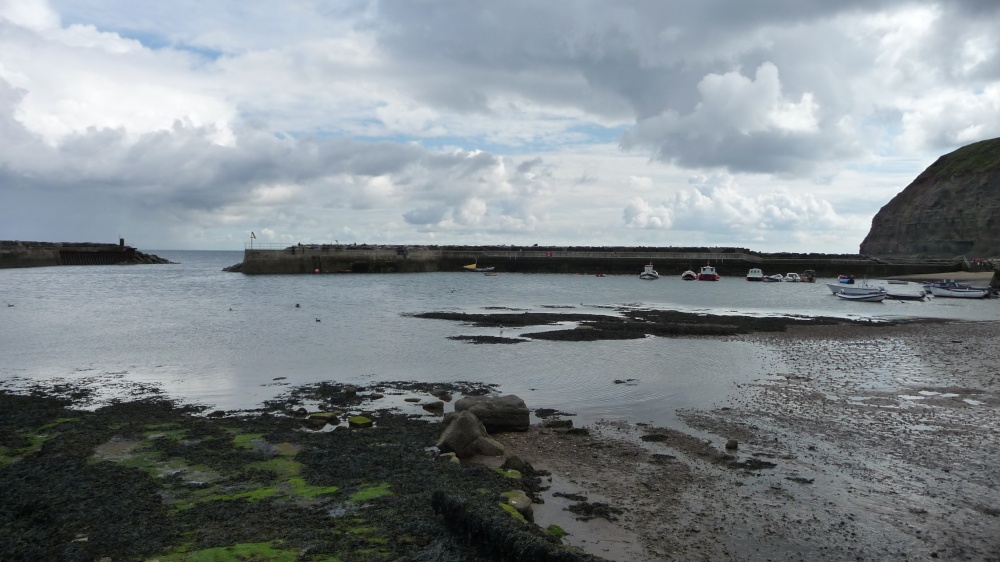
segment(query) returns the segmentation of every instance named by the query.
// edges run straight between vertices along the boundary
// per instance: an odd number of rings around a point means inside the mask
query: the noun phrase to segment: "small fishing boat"
[[[898,300],[921,301],[925,300],[926,296],[926,292],[922,290],[917,293],[889,292],[886,293],[886,298],[892,300]]]
[[[475,263],[463,266],[464,271],[477,272],[490,272],[494,271],[495,267],[478,267],[478,258]]]
[[[697,274],[691,270],[687,270],[681,274],[681,279],[684,280],[696,280],[697,278]]]
[[[838,275],[838,283],[849,284],[855,284],[855,277],[852,275]]]
[[[653,264],[652,263],[645,265],[643,272],[639,274],[639,279],[646,280],[654,280],[659,278],[658,272],[653,268]]]
[[[493,271],[485,271],[484,274],[484,276],[497,276],[498,274],[497,272]]]
[[[768,276],[763,277],[762,282],[784,282],[784,277],[780,274],[773,274]]]
[[[841,293],[852,294],[857,294],[884,293],[887,291],[881,286],[870,285],[866,282],[863,283],[856,286],[849,286],[851,287],[831,283],[827,283],[828,287],[835,296]]]
[[[963,298],[986,298],[991,291],[987,288],[957,287],[939,287],[932,284],[930,288],[932,295],[936,297]]]
[[[784,278],[785,283],[786,282],[801,282],[802,279],[798,273],[787,273]]]
[[[815,270],[807,269],[802,274],[802,282],[808,282],[810,283],[815,282],[816,274]]]
[[[757,281],[757,282],[761,281],[764,277],[762,270],[759,268],[751,268],[748,273],[746,277],[746,281]]]
[[[713,266],[707,265],[701,267],[699,272],[697,276],[697,280],[702,281],[718,281],[722,276],[718,274]]]
[[[846,293],[842,291],[842,292],[836,294],[836,296],[842,299],[861,302],[882,302],[886,297],[886,292],[880,292],[861,294]]]

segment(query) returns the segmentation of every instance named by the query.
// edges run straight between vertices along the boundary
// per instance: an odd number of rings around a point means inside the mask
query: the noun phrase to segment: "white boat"
[[[939,287],[932,284],[930,288],[931,294],[937,297],[964,298],[986,298],[989,294],[989,288],[957,287]]]
[[[761,280],[764,282],[784,282],[784,277],[780,274],[771,274],[773,275],[766,276]]]
[[[701,267],[699,272],[696,278],[701,281],[718,281],[722,276],[718,274],[713,266],[707,265]]]
[[[649,264],[645,265],[643,272],[639,274],[639,279],[646,280],[654,280],[659,278],[658,272],[653,268],[653,264]]]
[[[785,283],[786,282],[801,282],[801,278],[799,274],[797,273],[791,272],[793,273],[787,273],[784,278]]]
[[[682,281],[683,280],[696,280],[697,278],[697,274],[690,270],[686,270],[688,271],[683,272],[681,276]]]
[[[926,292],[922,290],[917,293],[909,293],[892,291],[886,293],[886,298],[892,300],[906,300],[921,301],[925,300]]]
[[[834,295],[839,295],[840,293],[851,294],[861,294],[886,293],[885,289],[880,286],[874,286],[863,283],[855,285],[847,285],[836,283],[827,283],[828,287]]]
[[[863,302],[882,302],[886,297],[886,293],[883,291],[865,294],[854,294],[843,292],[836,293],[836,296],[842,299],[847,300]]]
[[[762,281],[764,277],[762,270],[759,268],[751,268],[748,273],[746,277],[746,281]]]

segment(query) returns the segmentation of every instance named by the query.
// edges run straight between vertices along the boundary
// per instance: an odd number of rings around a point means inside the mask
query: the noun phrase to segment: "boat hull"
[[[828,287],[834,295],[838,295],[842,293],[852,295],[859,295],[886,292],[880,287],[870,286],[864,285],[850,286],[828,283]]]
[[[840,299],[861,302],[882,302],[886,297],[886,293],[882,292],[866,294],[850,294],[841,292],[836,295]]]
[[[949,288],[930,286],[931,294],[936,297],[959,298],[986,298],[989,294],[989,289],[969,288]]]

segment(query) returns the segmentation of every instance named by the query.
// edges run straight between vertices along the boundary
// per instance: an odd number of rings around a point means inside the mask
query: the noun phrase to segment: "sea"
[[[391,381],[442,383],[462,381],[495,384],[498,393],[519,395],[531,409],[550,408],[575,415],[578,426],[602,419],[671,425],[678,410],[723,407],[748,383],[766,378],[782,368],[779,352],[736,338],[656,338],[589,342],[531,341],[515,344],[474,344],[448,338],[463,335],[511,336],[547,328],[479,328],[451,321],[414,318],[411,314],[432,311],[496,312],[502,310],[615,314],[622,308],[672,309],[706,314],[828,316],[884,321],[899,318],[931,318],[980,321],[1000,320],[1000,301],[933,298],[923,301],[849,302],[836,298],[826,286],[836,279],[818,279],[816,283],[747,283],[743,277],[724,277],[718,282],[683,281],[672,276],[644,282],[635,275],[596,275],[446,272],[403,274],[247,275],[222,270],[241,261],[243,252],[142,250],[176,262],[164,265],[74,266],[0,270],[0,386],[20,389],[35,383],[71,382],[88,385],[113,400],[132,384],[158,390],[169,397],[222,410],[253,409],[299,385],[328,381],[362,386]],[[419,407],[390,397],[388,404],[418,414]],[[890,287],[916,293],[919,285]]]

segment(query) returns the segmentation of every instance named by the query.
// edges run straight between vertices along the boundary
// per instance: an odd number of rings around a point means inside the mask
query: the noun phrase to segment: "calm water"
[[[465,272],[427,274],[246,276],[220,270],[242,260],[242,252],[152,251],[179,264],[175,265],[32,268],[0,271],[0,380],[102,377],[158,384],[171,396],[228,409],[255,407],[287,388],[273,381],[295,384],[328,380],[363,385],[376,380],[475,381],[499,383],[502,392],[519,394],[531,408],[549,407],[577,413],[581,423],[604,417],[668,424],[677,408],[707,407],[724,402],[739,383],[766,375],[759,349],[745,343],[703,339],[660,339],[602,342],[532,342],[513,345],[475,345],[449,340],[448,335],[498,334],[497,330],[467,327],[453,322],[410,318],[404,314],[445,309],[484,313],[489,306],[553,312],[552,307],[571,307],[571,311],[613,314],[612,307],[624,305],[732,314],[782,314],[866,317],[929,317],[982,320],[1000,320],[1000,301],[941,299],[919,302],[852,303],[835,298],[822,281],[812,284],[758,284],[731,277],[715,283],[685,282],[671,277],[649,282],[633,276],[595,276],[501,274],[493,278]],[[613,384],[614,379],[637,379],[633,384]],[[518,335],[508,327],[504,336]]]

